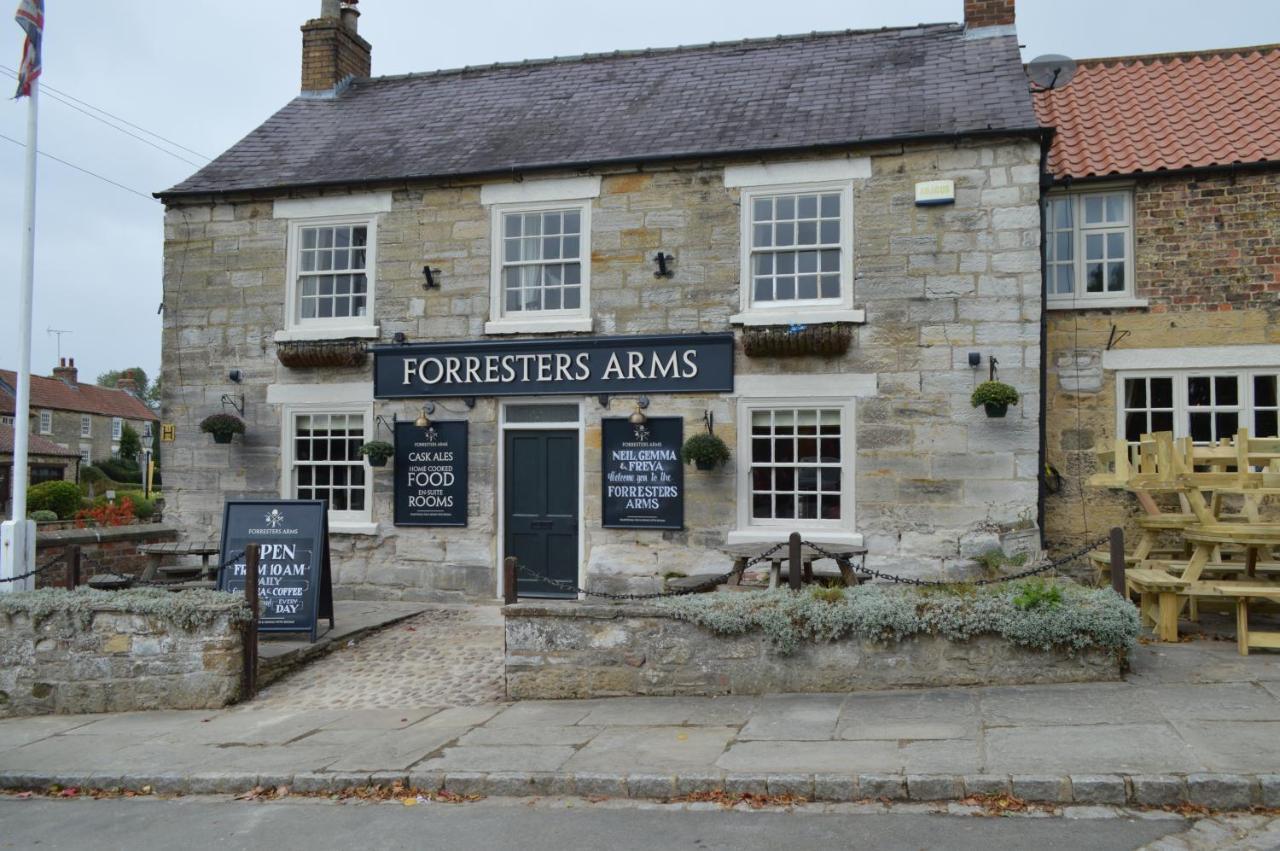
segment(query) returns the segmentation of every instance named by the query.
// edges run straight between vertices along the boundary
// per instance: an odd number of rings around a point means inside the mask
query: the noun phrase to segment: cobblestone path
[[[503,641],[501,612],[497,606],[440,606],[367,636],[293,672],[263,690],[247,709],[324,709],[407,708],[425,706],[462,706],[503,701],[502,663]]]

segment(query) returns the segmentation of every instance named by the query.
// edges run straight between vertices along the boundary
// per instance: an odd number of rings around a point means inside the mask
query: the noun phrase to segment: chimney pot
[[[964,18],[965,28],[970,31],[994,27],[1013,27],[1015,23],[1015,0],[964,0]]]
[[[340,15],[340,0],[322,0],[321,5],[320,18],[338,18]]]
[[[60,358],[59,366],[55,367],[53,371],[53,377],[61,380],[73,386],[78,383],[78,372],[75,366],[74,358]]]
[[[341,4],[341,20],[343,25],[353,34],[358,32],[358,20],[360,13],[355,3],[351,0],[347,0]]]

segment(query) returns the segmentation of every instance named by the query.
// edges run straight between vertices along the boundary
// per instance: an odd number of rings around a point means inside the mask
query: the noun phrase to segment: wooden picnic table
[[[813,579],[812,562],[832,557],[826,553],[836,556],[835,560],[844,583],[848,587],[858,586],[860,580],[852,565],[853,559],[863,560],[867,552],[866,548],[836,541],[828,541],[816,536],[801,542],[802,582],[812,583]],[[788,541],[779,542],[775,540],[729,544],[722,546],[720,550],[734,557],[734,564],[727,585],[739,587],[744,571],[749,563],[767,553],[770,564],[770,588],[776,588],[779,583],[782,564],[789,559]],[[818,547],[826,552],[821,552],[810,545],[810,541]]]
[[[205,542],[167,542],[143,545],[138,551],[150,558],[149,564],[140,578],[144,581],[153,581],[162,573],[180,579],[201,579],[205,582],[216,579],[216,565],[210,565],[210,557],[219,554],[220,549],[217,543]],[[162,566],[162,562],[168,557],[189,557],[198,555],[201,559],[201,566]]]

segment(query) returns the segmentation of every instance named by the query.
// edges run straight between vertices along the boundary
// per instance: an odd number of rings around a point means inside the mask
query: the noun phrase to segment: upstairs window
[[[112,418],[111,435],[112,439],[117,441],[121,439],[122,435],[123,423],[122,418],[118,417]]]
[[[1050,307],[1105,306],[1109,303],[1133,301],[1133,276],[1132,192],[1126,190],[1069,193],[1053,195],[1045,199],[1047,292]]]
[[[808,193],[757,195],[750,198],[751,232],[751,298],[753,306],[838,303],[841,295],[841,220],[842,196],[838,191]]]
[[[581,313],[584,305],[582,278],[583,212],[580,205],[565,209],[502,213],[502,262],[501,279],[504,315],[552,313],[562,312]]]
[[[44,434],[52,434],[52,411],[48,410],[41,410],[39,413],[39,433]],[[9,419],[10,423],[12,423],[12,418]]]
[[[367,317],[370,299],[369,250],[369,224],[328,224],[298,227],[297,316],[299,322],[338,323],[355,320],[363,321]]]
[[[91,416],[82,414],[80,424],[80,437],[92,437],[92,421]]]

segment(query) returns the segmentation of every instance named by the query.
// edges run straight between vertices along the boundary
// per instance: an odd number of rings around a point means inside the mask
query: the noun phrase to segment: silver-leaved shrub
[[[877,585],[817,593],[786,590],[698,594],[659,600],[654,605],[670,616],[696,624],[717,634],[738,635],[757,631],[765,633],[781,654],[791,653],[803,642],[826,642],[844,638],[890,642],[925,634],[962,642],[979,635],[997,635],[1017,645],[1040,650],[1059,648],[1072,652],[1092,648],[1127,651],[1136,641],[1140,625],[1136,608],[1110,590],[1085,588],[1066,581],[1049,583],[1035,580],[976,588],[972,586],[932,589]],[[1046,595],[1046,587],[1058,589]]]
[[[159,617],[186,630],[214,621],[221,615],[230,615],[232,622],[247,622],[252,616],[242,595],[203,589],[186,590],[178,594],[163,588],[144,588],[115,591],[104,591],[81,586],[74,591],[52,588],[0,595],[0,615],[26,614],[34,625],[54,614],[68,614],[73,616],[82,628],[89,628],[95,611],[111,611]]]

